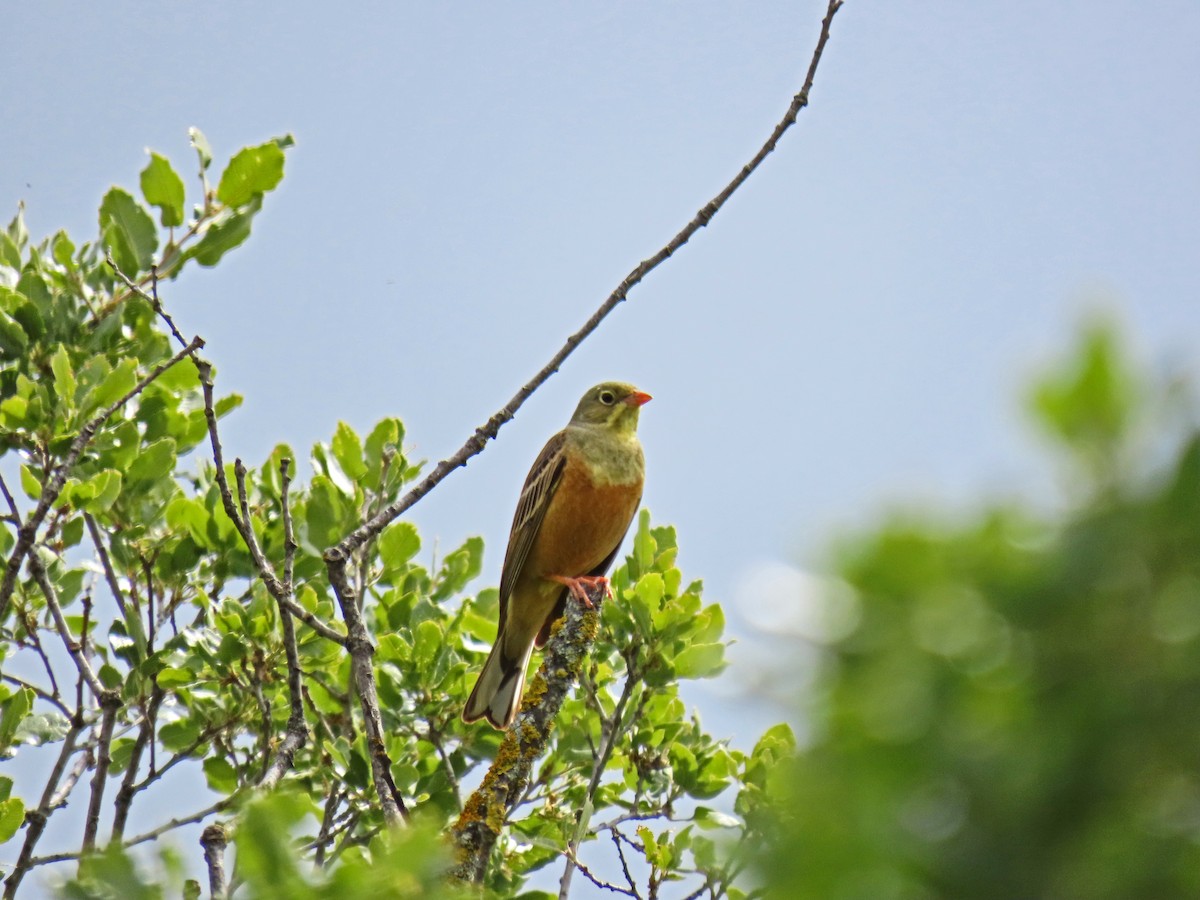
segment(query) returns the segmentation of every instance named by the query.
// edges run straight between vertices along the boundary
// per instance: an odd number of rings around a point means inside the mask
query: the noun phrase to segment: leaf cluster
[[[483,570],[483,542],[477,537],[437,559],[409,521],[394,521],[354,553],[347,571],[367,634],[384,740],[372,747],[344,615],[323,559],[326,550],[400,497],[424,466],[406,455],[402,421],[387,417],[362,436],[344,423],[308,454],[311,477],[295,482],[297,455],[281,444],[256,466],[224,461],[218,424],[241,400],[213,394],[214,368],[186,344],[157,289],[192,263],[211,266],[247,238],[254,217],[282,177],[289,137],[242,149],[210,185],[211,149],[193,129],[201,197],[188,211],[184,183],[166,158],[154,152],[141,176],[141,198],[114,187],[100,204],[99,240],[76,247],[64,232],[34,246],[19,213],[0,238],[0,473],[6,473],[0,547],[8,575],[0,606],[0,754],[39,752],[56,761],[42,786],[0,778],[0,841],[13,850],[6,897],[38,866],[79,861],[65,896],[158,896],[187,873],[177,852],[163,849],[155,872],[139,867],[126,851],[188,824],[222,822],[238,847],[233,883],[245,897],[337,896],[389,886],[401,897],[448,891],[436,836],[462,811],[467,793],[498,754],[499,734],[460,721],[461,704],[496,632],[497,590],[469,588]],[[605,848],[631,896],[655,896],[665,883],[681,881],[708,897],[737,896],[745,846],[764,830],[766,772],[792,744],[786,728],[772,731],[748,754],[708,735],[677,694],[679,680],[718,676],[725,666],[724,615],[675,567],[676,535],[642,514],[586,672],[486,874],[490,890],[512,896],[538,869]],[[39,858],[36,849],[48,822],[74,796],[89,810],[78,852]],[[382,753],[396,791],[420,821],[401,832],[388,826],[372,770]],[[149,821],[144,796],[152,788],[184,798],[177,818]]]

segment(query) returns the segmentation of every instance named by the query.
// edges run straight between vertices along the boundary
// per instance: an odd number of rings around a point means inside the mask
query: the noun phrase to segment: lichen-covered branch
[[[488,860],[508,816],[523,795],[535,761],[543,755],[560,708],[578,679],[599,629],[599,609],[588,609],[569,595],[564,617],[556,626],[545,649],[543,661],[531,683],[527,686],[519,714],[505,736],[497,755],[479,788],[472,794],[452,829],[457,859],[451,875],[462,881],[482,881]],[[590,595],[597,606],[603,597],[602,589]]]

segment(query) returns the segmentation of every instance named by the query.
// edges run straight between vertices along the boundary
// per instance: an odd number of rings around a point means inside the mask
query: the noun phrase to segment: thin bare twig
[[[136,781],[140,767],[140,760],[147,747],[153,740],[159,707],[165,696],[164,690],[155,683],[134,743],[121,785],[115,799],[111,840],[120,841],[123,837],[132,800],[137,792]]]
[[[640,895],[635,888],[625,888],[603,880],[594,874],[575,856],[566,854],[573,866],[583,873],[585,877],[599,888],[634,898],[640,900]]]
[[[50,692],[30,682],[9,674],[5,673],[0,675],[0,679],[30,690],[39,698],[53,705],[68,718],[72,717],[72,712],[65,704],[59,695]]]
[[[627,705],[637,684],[641,682],[641,674],[633,668],[634,651],[627,654],[627,673],[622,692],[611,717],[603,720],[602,729],[601,752],[596,756],[591,777],[586,791],[585,810],[590,810],[618,736],[623,733],[622,720]],[[570,841],[566,855],[567,862],[560,880],[559,900],[566,900],[569,893],[573,870],[578,863],[577,855],[580,837],[587,832],[589,823],[582,820],[578,824],[575,837]]]
[[[205,406],[205,413],[215,469],[215,475],[224,510],[245,543],[269,593],[291,613],[323,637],[345,647],[347,638],[318,619],[286,595],[273,567],[261,552],[250,521],[244,520],[235,503],[225,470],[223,451],[218,432],[213,391],[212,370],[211,364],[197,356],[193,357],[201,382]]]
[[[637,889],[636,884],[631,874],[618,833],[615,828],[609,833],[615,846],[624,876],[631,890],[640,898],[640,894]]]
[[[29,556],[29,566],[44,595],[58,633],[81,675],[98,700],[102,702],[105,696],[111,693],[101,683],[83,649],[82,641],[75,640],[64,617],[56,590],[50,581],[44,565],[36,552]]]
[[[127,848],[155,840],[172,830],[199,822],[210,816],[222,811],[230,805],[232,797],[217,802],[197,812],[187,816],[174,818],[163,824],[126,841],[123,846]],[[65,852],[33,858],[29,864],[29,868],[50,864],[80,859],[83,854],[79,852]]]
[[[102,565],[108,584],[123,617],[128,616],[126,600],[106,547],[94,518],[91,514],[85,511],[83,517]]]
[[[277,598],[287,664],[290,712],[285,735],[271,764],[260,779],[259,786],[264,789],[272,789],[291,766],[295,752],[306,745],[309,735],[309,730],[304,711],[302,688],[302,674],[294,625],[291,614],[281,599]],[[281,586],[282,598],[292,599],[294,557],[297,546],[294,534],[289,500],[290,476],[290,460],[284,459],[280,462],[281,482],[281,502],[285,536],[285,553],[284,578]],[[244,498],[244,481],[239,477],[239,490]]]
[[[509,402],[483,424],[453,455],[438,463],[432,471],[405,495],[370,518],[324,554],[336,590],[345,577],[336,577],[334,569],[343,569],[354,551],[380,532],[395,519],[422,498],[448,475],[480,452],[538,388],[556,372],[571,354],[627,296],[630,290],[689,241],[694,234],[709,223],[730,197],[750,176],[774,149],[785,132],[795,123],[798,113],[807,106],[818,66],[830,34],[832,20],[844,0],[830,0],[802,89],[795,96],[784,116],[755,155],[719,193],[699,210],[686,226],[655,254],[635,266],[578,331],[572,334],[542,369],[511,398]]]
[[[120,696],[115,692],[105,692],[101,699],[102,717],[97,749],[96,766],[92,781],[92,786],[81,849],[84,856],[94,849],[96,836],[98,831],[100,811],[111,762],[111,745],[116,716],[121,707]]]
[[[65,737],[62,747],[47,781],[37,808],[26,813],[25,823],[26,829],[25,839],[16,864],[5,882],[4,900],[13,899],[25,874],[29,870],[34,850],[42,835],[49,818],[61,800],[56,797],[69,759],[75,753],[77,740],[85,725],[81,709],[71,719],[71,725]],[[73,787],[85,769],[79,768],[74,778],[69,780],[69,789]],[[79,757],[86,763],[87,755]]]
[[[10,516],[14,524],[19,528],[21,524],[21,517],[13,496],[10,491],[3,477],[2,473],[0,473],[0,493],[6,501],[10,511]]]

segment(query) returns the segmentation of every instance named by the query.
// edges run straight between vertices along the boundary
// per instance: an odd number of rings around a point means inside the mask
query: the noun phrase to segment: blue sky
[[[740,586],[769,563],[819,568],[832,539],[895,504],[934,502],[959,509],[970,498],[1018,493],[1047,502],[1055,482],[1020,412],[1020,394],[1034,369],[1062,349],[1087,309],[1105,307],[1128,325],[1144,358],[1194,367],[1200,319],[1200,131],[1194,109],[1200,74],[1200,6],[1192,2],[849,2],[839,15],[808,109],[777,151],[708,228],[646,280],[502,432],[500,440],[415,508],[428,550],[481,533],[489,549],[482,584],[495,584],[513,505],[529,463],[587,386],[610,377],[633,381],[656,396],[641,419],[649,470],[645,501],[657,520],[678,526],[685,576],[705,578],[711,598],[728,604],[743,654],[754,652],[756,637],[737,607],[755,602]],[[35,237],[65,227],[79,240],[94,234],[97,203],[113,182],[135,188],[149,146],[194,172],[186,129],[202,128],[221,162],[240,147],[288,131],[296,137],[282,188],[269,198],[250,241],[211,271],[192,270],[162,293],[184,332],[204,335],[223,390],[244,393],[246,405],[224,424],[225,452],[257,463],[280,441],[304,452],[343,419],[361,431],[386,414],[403,417],[416,456],[446,457],[559,347],[638,261],[652,254],[753,155],[801,84],[824,6],[816,2],[491,4],[371,3],[335,11],[329,4],[79,4],[51,1],[8,9],[1,53],[0,213],[24,199]],[[746,734],[769,716],[740,717],[708,690],[691,694],[717,732]]]

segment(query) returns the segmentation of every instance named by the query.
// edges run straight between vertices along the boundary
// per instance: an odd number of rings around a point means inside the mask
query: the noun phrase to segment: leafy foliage
[[[195,263],[212,266],[249,236],[251,221],[282,177],[289,137],[236,152],[213,188],[207,180],[213,154],[202,134],[192,131],[201,177],[201,200],[185,215],[185,185],[167,158],[153,152],[140,180],[142,199],[114,186],[101,203],[98,240],[76,247],[64,232],[32,245],[19,213],[5,232],[0,255],[0,464],[16,475],[0,538],[11,589],[0,598],[0,751],[11,756],[37,745],[59,755],[49,786],[0,781],[0,843],[12,841],[10,892],[40,860],[34,853],[46,821],[75,792],[90,806],[78,873],[60,888],[69,897],[198,895],[179,851],[162,849],[152,870],[125,851],[173,828],[139,816],[141,792],[162,781],[197,808],[180,811],[178,822],[225,822],[233,830],[240,897],[319,897],[382,893],[409,896],[450,893],[439,835],[463,807],[465,791],[497,755],[498,734],[459,719],[466,692],[496,631],[497,593],[491,588],[467,592],[483,569],[483,543],[473,537],[432,566],[412,523],[396,520],[352,560],[351,572],[371,640],[390,776],[419,823],[397,831],[385,823],[338,605],[321,555],[365,520],[397,499],[423,468],[405,454],[402,421],[386,418],[363,437],[341,423],[328,443],[312,447],[308,484],[291,484],[296,453],[281,444],[257,467],[216,461],[217,421],[240,405],[238,396],[206,400],[211,366],[172,347],[184,342],[158,298],[158,285]],[[724,668],[723,615],[675,566],[676,534],[641,515],[630,558],[613,576],[617,601],[607,604],[591,664],[487,872],[487,885],[502,895],[515,895],[538,868],[607,851],[634,893],[683,880],[712,897],[733,895],[744,848],[765,827],[765,771],[790,744],[790,734],[776,729],[747,755],[708,735],[678,697],[678,679],[716,676]],[[237,523],[243,518],[269,567],[286,575],[299,620],[289,616]],[[296,743],[282,759],[284,779],[268,778],[286,739]],[[229,484],[245,489],[240,511],[230,506]],[[293,621],[298,671],[288,669]]]
[[[1200,683],[1200,437],[1191,418],[1123,360],[1115,333],[1093,325],[1086,331],[1076,353],[1044,378],[1032,394],[1040,426],[1063,442],[1073,487],[1084,484],[1076,505],[1055,518],[1014,504],[987,508],[961,525],[949,528],[926,515],[902,515],[843,547],[837,573],[857,592],[858,627],[830,647],[809,708],[814,737],[779,783],[789,793],[789,834],[764,866],[782,897],[1077,897],[1098,898],[1193,897],[1200,891],[1200,723],[1193,710]],[[1138,436],[1179,433],[1192,431],[1153,467]]]

